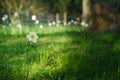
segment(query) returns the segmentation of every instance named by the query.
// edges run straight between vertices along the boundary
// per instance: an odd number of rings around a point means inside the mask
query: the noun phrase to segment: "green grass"
[[[24,26],[25,27],[21,30],[14,27],[10,27],[3,29],[1,26],[0,31],[0,80],[52,80],[119,80],[120,74],[120,66],[119,68],[120,60],[120,35],[116,33],[111,32],[99,33],[85,33],[81,27],[74,26],[68,27],[45,27],[41,29],[36,27],[32,27]],[[32,31],[36,31],[39,37],[37,43],[31,43],[26,39],[26,35]]]

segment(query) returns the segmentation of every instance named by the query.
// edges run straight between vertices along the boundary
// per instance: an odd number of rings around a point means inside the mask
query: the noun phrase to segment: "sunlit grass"
[[[84,80],[88,79],[95,80],[118,80],[119,74],[120,74],[119,67],[118,62],[119,64],[119,60],[120,54],[119,56],[120,50],[120,35],[115,33],[110,32],[102,33],[85,33],[82,28],[82,27],[75,26],[63,27],[64,26],[56,27],[45,27],[41,28],[34,26],[31,27],[25,26],[21,29],[19,29],[16,27],[9,27],[8,25],[7,29],[5,28],[0,28],[0,64],[0,80],[26,80],[27,78],[28,77],[29,80]],[[31,31],[35,31],[38,35],[39,37],[37,42],[35,43],[31,43],[26,39],[26,35]],[[26,75],[28,71],[29,75],[28,76]]]

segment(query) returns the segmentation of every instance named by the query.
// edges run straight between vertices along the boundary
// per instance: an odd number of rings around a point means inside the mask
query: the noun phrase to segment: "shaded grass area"
[[[1,29],[0,34],[0,80],[27,80],[25,79],[34,80],[119,80],[120,68],[119,69],[120,59],[120,35],[115,33],[110,32],[102,33],[86,33],[82,31],[81,27],[76,27],[72,26],[70,27],[47,27],[42,29],[31,27],[32,28],[25,27],[25,29],[21,30],[15,28]],[[26,38],[27,33],[31,32],[29,31],[36,31],[38,34],[39,38],[37,43],[29,43]]]

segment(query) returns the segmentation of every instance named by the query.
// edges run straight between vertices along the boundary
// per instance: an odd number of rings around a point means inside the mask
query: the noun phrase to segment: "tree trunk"
[[[59,24],[59,13],[57,13],[56,16],[56,24]]]
[[[64,12],[63,15],[63,23],[65,27],[67,24],[67,12]]]
[[[12,24],[14,24],[12,25],[18,24],[19,20],[19,17],[16,17],[12,15],[9,15],[11,23]]]
[[[92,11],[91,8],[91,4],[90,0],[82,0],[82,21],[83,21],[89,24],[89,22],[91,18]]]

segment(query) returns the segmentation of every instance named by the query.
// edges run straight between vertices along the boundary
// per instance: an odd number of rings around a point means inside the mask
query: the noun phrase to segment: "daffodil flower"
[[[38,38],[37,34],[35,33],[37,32],[31,32],[26,36],[29,41],[36,43]]]

